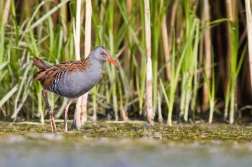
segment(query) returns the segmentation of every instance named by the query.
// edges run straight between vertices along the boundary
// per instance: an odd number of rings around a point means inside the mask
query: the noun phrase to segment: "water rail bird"
[[[65,108],[64,123],[64,131],[67,132],[68,130],[67,125],[68,109],[73,100],[79,97],[87,92],[97,84],[102,77],[103,71],[103,66],[105,62],[109,62],[113,64],[117,67],[118,65],[116,61],[112,58],[109,51],[106,47],[102,46],[98,46],[90,52],[89,56],[86,59],[67,62],[58,64],[52,67],[42,60],[36,57],[33,57],[33,61],[39,70],[33,77],[35,81],[39,80],[43,87],[42,93],[43,99],[46,105],[47,111],[49,117],[52,131],[57,130],[51,107],[47,99],[46,95],[48,91],[52,92],[69,99]]]

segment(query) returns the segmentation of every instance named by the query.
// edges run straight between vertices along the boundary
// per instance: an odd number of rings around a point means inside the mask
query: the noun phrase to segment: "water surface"
[[[204,128],[197,129],[194,134],[195,127],[173,127],[164,133],[165,128],[148,130],[140,125],[133,126],[117,125],[112,125],[99,127],[91,125],[86,130],[76,131],[71,131],[66,134],[61,132],[51,133],[49,127],[43,127],[35,125],[31,127],[26,125],[3,126],[0,138],[0,167],[13,167],[17,166],[22,167],[47,167],[51,166],[70,167],[68,166],[77,167],[89,166],[96,167],[154,167],[160,166],[193,167],[197,166],[212,167],[235,167],[240,166],[242,167],[251,166],[252,162],[252,143],[248,135],[245,139],[237,140],[230,138],[224,140],[222,137],[204,140],[201,139],[210,134],[208,127],[204,133]],[[240,129],[245,133],[247,129],[243,127],[236,127],[235,131],[231,126],[230,133],[234,136],[241,135]],[[193,135],[200,137],[193,140],[189,136]],[[168,133],[178,133],[169,137]],[[229,136],[221,130],[222,135]],[[212,131],[213,135],[218,132]],[[94,136],[94,132],[99,133]],[[132,133],[130,129],[134,129]],[[233,133],[237,131],[237,135]]]

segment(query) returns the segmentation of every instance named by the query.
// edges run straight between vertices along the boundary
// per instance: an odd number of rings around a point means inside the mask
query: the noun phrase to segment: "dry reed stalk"
[[[206,78],[207,76],[210,80],[211,74],[211,63],[212,65],[211,58],[211,42],[210,25],[210,10],[209,3],[207,0],[205,3],[204,1],[203,14],[203,23],[205,26],[205,30],[203,34],[204,38],[203,37],[204,43],[204,47],[206,67]],[[209,98],[207,88],[207,84],[208,83],[204,82],[203,89],[203,97],[202,110],[205,111],[208,109],[209,105]]]
[[[59,12],[54,12],[51,16],[53,23],[54,26],[58,25],[57,24],[58,18],[59,20],[58,13]],[[50,3],[49,5],[49,9],[53,8],[55,4],[59,4],[59,0],[54,0],[54,3]],[[65,6],[64,4],[63,6]]]
[[[232,46],[232,27],[231,23],[235,23],[237,20],[236,15],[237,9],[236,11],[237,5],[237,0],[226,0],[226,7],[227,17],[229,18],[230,22],[228,22],[228,32],[227,36],[228,50],[228,55],[227,62],[231,62],[230,61],[232,53],[232,47],[236,47],[237,46]],[[232,124],[233,124],[234,120],[233,111],[232,113],[232,108],[233,106],[235,111],[237,108],[237,86],[235,82],[234,88],[235,93],[234,91],[233,103],[232,100],[232,94],[231,97],[231,103],[235,104],[233,105],[235,106],[230,105],[230,110],[229,123]],[[231,69],[230,64],[231,63],[227,63],[227,79],[232,76],[229,75],[236,75],[234,74],[230,74]],[[226,110],[224,114],[225,116],[227,115],[227,111]],[[229,90],[227,91],[231,91],[233,90]]]
[[[125,37],[124,42],[125,43],[123,47],[119,52],[121,51],[124,52],[124,63],[121,65],[123,65],[123,69],[127,69],[129,64],[127,63],[130,62],[130,56],[131,52],[129,48],[127,48],[128,44],[129,41],[130,44],[132,41],[132,37],[131,33],[128,33],[128,41],[127,40]],[[127,6],[127,15],[129,20],[131,20],[132,16],[131,14],[132,12],[133,4],[132,0],[127,0],[126,4]],[[120,108],[120,115],[123,121],[127,121],[129,120],[124,107],[122,105]],[[125,72],[126,76],[129,76],[130,74],[130,70],[126,70]],[[117,54],[118,56],[118,53]]]
[[[171,79],[171,63],[169,61],[171,60],[170,47],[168,35],[167,25],[166,18],[166,14],[165,14],[162,21],[162,30],[163,44],[165,60],[167,64],[166,65],[166,76],[168,81],[172,80]],[[159,92],[158,94],[158,119],[159,123],[163,124],[163,120],[161,108],[161,98]]]
[[[86,7],[85,24],[85,51],[84,49],[85,58],[87,58],[91,50],[91,27],[92,11],[92,7],[91,0],[86,0]],[[81,124],[84,125],[84,121],[87,121],[87,107],[88,91],[87,93],[83,95],[82,100],[82,111],[81,116],[82,120]],[[92,111],[94,112],[93,116],[95,121],[96,119],[96,111]]]
[[[76,105],[76,111],[74,116],[75,118],[75,122],[76,128],[78,128],[82,127],[87,120],[87,104],[88,92],[78,98]],[[85,33],[85,49],[84,54],[85,52],[85,58],[88,57],[89,52],[90,54],[91,46],[91,23],[92,11],[92,7],[91,0],[86,0],[86,10]],[[82,0],[78,0],[77,3],[77,13],[76,20],[79,19],[80,22],[81,9],[82,3],[78,1],[81,1]],[[80,26],[80,23],[79,24]]]
[[[146,67],[146,97],[147,115],[147,121],[150,125],[154,126],[154,122],[153,120],[154,116],[152,102],[152,69],[151,50],[151,38],[150,19],[150,13],[149,0],[144,0],[145,22],[145,27],[146,45],[146,60],[147,58]]]
[[[10,9],[11,4],[11,0],[7,0],[5,4],[3,15],[3,23],[6,24],[8,20]]]
[[[247,29],[248,45],[248,50],[249,60],[250,76],[250,81],[251,87],[252,89],[252,20],[251,5],[251,1],[249,0],[245,0],[246,14],[247,25]]]
[[[64,32],[63,35],[64,42],[68,41],[67,40],[67,28],[66,24],[67,20],[67,13],[68,15],[67,10],[67,4],[63,5],[60,9],[60,20],[62,25],[63,31]],[[68,50],[66,48],[65,52],[67,57],[66,56],[66,60],[69,60],[68,54]]]
[[[125,54],[124,60],[125,58],[125,60],[123,64],[122,64],[124,69],[127,69],[129,64],[127,63],[131,61],[130,60],[131,56],[130,58],[131,51],[129,47],[127,50],[126,48],[124,52]],[[132,17],[132,10],[133,4],[132,0],[127,0],[127,15],[129,19],[130,21]],[[132,35],[129,30],[128,35],[127,39],[126,36],[124,41],[126,46],[127,44],[128,46],[128,42],[131,43],[132,41]],[[125,70],[126,75],[129,76],[130,74],[130,70]],[[127,40],[128,37],[128,41]]]
[[[161,97],[159,91],[158,93],[158,122],[161,124],[163,124],[162,109],[161,106]]]
[[[102,23],[104,21],[105,11],[104,7],[101,2],[101,5],[100,10],[101,8],[100,17]],[[107,0],[103,0],[103,3],[106,4],[107,2]]]
[[[174,30],[175,26],[176,15],[177,11],[177,8],[178,4],[177,6],[178,1],[174,1],[172,7],[171,19],[170,23],[171,29]],[[173,31],[171,31],[169,35],[171,38],[172,34],[171,36],[172,32]],[[171,44],[171,41],[170,42]]]
[[[176,21],[178,25],[179,23],[178,16],[181,12],[181,11],[178,4],[180,2],[178,1],[174,1],[172,4],[171,18],[170,21],[170,30],[168,34],[169,37],[172,37],[168,40],[170,40],[169,43],[172,44],[172,40],[174,36],[175,32],[179,34],[179,29],[176,29],[176,27],[179,27],[175,25]]]
[[[126,112],[123,106],[121,107],[120,108],[120,115],[123,121],[128,121],[129,120],[127,114],[126,116]]]
[[[237,0],[226,0],[226,10],[227,16],[232,23],[234,23],[236,20],[236,11],[235,7],[236,9]],[[228,59],[227,57],[228,61],[226,62],[229,62],[231,54],[231,30],[232,32],[231,28],[232,28],[230,23],[228,21],[228,30],[227,34],[228,33],[227,37],[228,37],[227,41],[228,45]],[[227,78],[229,78],[230,65],[231,64],[227,63],[227,70],[228,74]]]
[[[171,78],[171,63],[167,61],[169,61],[171,59],[170,48],[168,33],[167,29],[166,14],[165,14],[162,21],[162,30],[163,44],[164,50],[165,60],[167,64],[166,67],[166,76],[168,80],[169,82]]]
[[[229,61],[231,57],[231,26],[229,22],[227,24],[228,31],[227,32],[227,58],[226,62],[230,62]],[[229,98],[227,96],[227,91],[226,91],[228,87],[227,85],[229,76],[230,76],[230,63],[227,63],[226,66],[226,71],[225,84],[226,82],[225,87],[225,98]],[[232,15],[231,8],[231,4],[230,0],[226,0],[226,10],[227,16],[231,21]],[[224,115],[224,119],[226,119],[228,115],[228,110],[229,109],[225,108]]]
[[[229,62],[231,55],[231,26],[229,22],[227,24],[228,29],[227,34],[227,61],[225,62]],[[229,20],[232,20],[231,3],[230,0],[226,0],[226,9],[227,17],[231,19]],[[229,82],[227,81],[229,77],[230,73],[229,74],[230,68],[230,63],[227,63],[226,66],[226,72],[225,72],[226,74],[225,81],[226,79],[225,83],[227,83]],[[227,84],[225,86],[225,91],[227,87]]]
[[[77,11],[76,12],[76,28],[73,28],[74,32],[75,49],[75,52],[76,60],[80,60],[80,25],[81,27],[80,22],[81,6],[82,3],[81,0],[77,0],[76,7]],[[81,127],[81,123],[80,116],[82,112],[82,96],[78,98],[76,104],[76,108],[74,116],[74,120],[76,128],[80,128]]]

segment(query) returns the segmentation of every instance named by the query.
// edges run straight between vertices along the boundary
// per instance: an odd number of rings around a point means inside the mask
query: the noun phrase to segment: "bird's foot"
[[[64,122],[64,132],[67,132],[68,130],[67,123],[67,119],[65,117]]]
[[[52,131],[53,133],[55,131],[56,133],[57,129],[56,124],[53,116],[52,111],[49,111],[48,113],[49,115],[50,123]]]

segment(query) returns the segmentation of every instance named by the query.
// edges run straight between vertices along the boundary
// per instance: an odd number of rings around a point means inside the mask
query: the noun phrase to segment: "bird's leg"
[[[68,130],[67,123],[68,113],[68,109],[71,104],[73,100],[74,99],[69,99],[65,108],[64,122],[64,132],[67,132]]]
[[[50,123],[52,130],[52,131],[57,130],[53,115],[52,110],[51,112],[51,107],[48,101],[46,96],[47,90],[43,89],[42,92],[42,96],[47,108],[47,112],[49,115]]]

